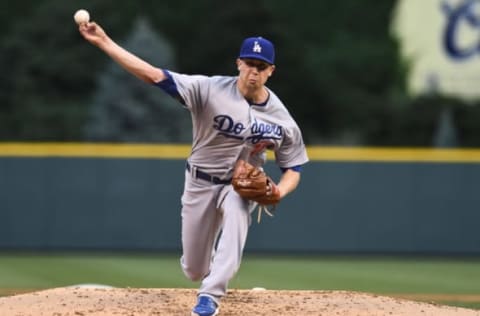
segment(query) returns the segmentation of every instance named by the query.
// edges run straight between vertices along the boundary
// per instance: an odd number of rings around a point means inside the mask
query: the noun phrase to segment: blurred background
[[[87,141],[188,142],[191,133],[178,126],[189,126],[188,116],[178,114],[181,125],[166,117],[176,116],[178,110],[165,95],[140,83],[115,65],[101,52],[83,40],[73,22],[72,13],[79,7],[85,7],[116,41],[156,65],[185,73],[218,74],[235,75],[235,61],[242,39],[248,36],[261,35],[271,39],[277,46],[277,71],[268,84],[284,101],[302,128],[306,142],[311,145],[400,146],[438,146],[475,147],[480,145],[478,94],[478,40],[477,1],[400,1],[388,0],[380,2],[369,0],[361,3],[351,0],[335,3],[306,0],[300,5],[292,1],[189,1],[78,1],[74,3],[51,0],[21,2],[5,0],[1,2],[0,36],[1,48],[0,140]]]
[[[236,75],[235,60],[242,40],[249,36],[263,36],[275,42],[277,53],[275,74],[267,84],[283,101],[300,126],[312,160],[304,169],[301,186],[282,202],[275,217],[252,225],[243,266],[231,286],[310,289],[347,289],[393,294],[474,307],[480,306],[480,236],[479,232],[480,176],[480,0],[362,0],[325,1],[255,0],[115,1],[3,0],[0,4],[0,283],[4,295],[34,289],[90,282],[120,286],[153,287],[192,287],[182,276],[178,262],[180,250],[180,198],[183,187],[184,162],[191,139],[190,115],[159,89],[143,83],[127,73],[81,37],[73,20],[74,11],[84,7],[115,41],[156,66],[188,74]],[[267,169],[278,178],[278,170],[270,160]]]

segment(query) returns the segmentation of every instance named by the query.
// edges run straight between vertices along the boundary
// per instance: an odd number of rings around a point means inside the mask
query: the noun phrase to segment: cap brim
[[[264,57],[260,55],[252,54],[244,54],[239,56],[240,59],[246,58],[260,60],[265,62],[271,65],[273,65],[273,63],[271,61]]]

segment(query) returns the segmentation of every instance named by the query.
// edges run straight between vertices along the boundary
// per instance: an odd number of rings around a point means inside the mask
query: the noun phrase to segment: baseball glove
[[[240,159],[236,163],[232,179],[232,184],[235,191],[244,198],[255,201],[261,205],[274,205],[280,202],[280,193],[278,188],[274,182],[265,172],[242,159]]]

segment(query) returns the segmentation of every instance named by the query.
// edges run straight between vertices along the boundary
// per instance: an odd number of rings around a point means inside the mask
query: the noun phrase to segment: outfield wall
[[[448,150],[439,156],[427,150],[422,156],[413,151],[403,159],[400,151],[349,152],[342,156],[330,157],[331,153],[317,148],[308,150],[314,160],[304,167],[300,187],[279,205],[275,218],[264,217],[261,224],[253,222],[247,245],[249,251],[301,251],[355,253],[441,253],[480,254],[480,193],[480,158],[478,151],[457,152],[456,159],[450,158]],[[0,146],[0,249],[77,249],[180,250],[180,198],[183,187],[184,165],[183,152],[168,158],[150,157],[137,157],[138,151],[131,155],[111,155],[107,153],[85,154],[36,154],[34,150],[8,152]],[[277,169],[270,160],[266,169],[278,178]],[[317,156],[316,149],[325,156]]]

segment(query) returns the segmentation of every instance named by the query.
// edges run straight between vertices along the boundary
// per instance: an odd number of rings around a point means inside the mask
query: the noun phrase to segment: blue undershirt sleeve
[[[162,69],[167,78],[159,82],[153,84],[155,85],[174,98],[178,100],[183,104],[185,104],[185,103],[179,92],[176,84],[171,74],[166,70]]]
[[[289,169],[290,169],[297,172],[301,172],[302,170],[302,165],[298,165],[296,166],[295,166],[287,168],[279,168],[282,170],[282,174],[283,173]]]

